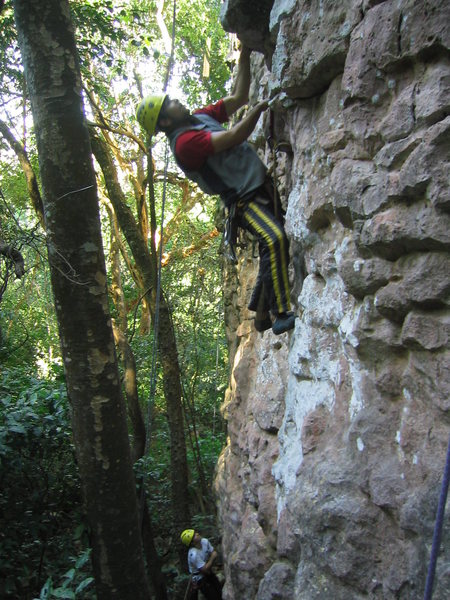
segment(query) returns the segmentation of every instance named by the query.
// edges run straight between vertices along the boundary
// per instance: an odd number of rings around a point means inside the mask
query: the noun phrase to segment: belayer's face
[[[197,532],[195,532],[193,540],[194,544],[196,544],[200,543],[202,538],[200,534]]]

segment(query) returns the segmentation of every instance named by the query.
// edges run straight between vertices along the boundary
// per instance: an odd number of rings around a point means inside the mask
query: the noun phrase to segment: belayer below
[[[217,557],[217,553],[212,546],[207,538],[202,538],[200,534],[193,529],[187,529],[182,532],[180,537],[183,544],[189,548],[188,555],[188,567],[191,574],[191,579],[188,598],[191,600],[197,600],[199,589],[207,600],[222,600],[222,587],[217,577],[212,571],[212,566]]]
[[[260,259],[258,277],[249,306],[250,310],[257,311],[255,327],[259,332],[271,328],[277,335],[294,328],[295,316],[290,310],[288,270],[289,258],[289,243],[284,229],[282,209],[278,197],[274,197],[273,184],[268,176],[266,167],[257,154],[246,141],[254,129],[262,112],[268,108],[268,101],[264,100],[255,105],[242,120],[226,131],[222,125],[232,114],[247,103],[250,83],[250,50],[244,46],[241,51],[234,93],[214,103],[192,113],[177,100],[166,95],[148,96],[138,106],[137,119],[150,136],[161,131],[168,137],[172,151],[179,166],[190,180],[197,183],[204,193],[219,195],[229,212],[225,230],[225,242],[232,246],[233,233],[239,226],[254,235],[258,242]]]

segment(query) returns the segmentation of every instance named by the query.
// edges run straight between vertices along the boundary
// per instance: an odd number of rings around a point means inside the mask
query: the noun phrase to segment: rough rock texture
[[[226,270],[227,321],[233,370],[224,408],[230,438],[218,464],[217,483],[226,577],[225,600],[422,599],[450,427],[450,269],[449,160],[450,138],[450,5],[447,0],[278,0],[258,3],[230,0],[223,7],[223,24],[264,55],[253,54],[256,86],[252,97],[281,93],[275,105],[278,140],[289,141],[293,152],[279,155],[277,174],[286,199],[286,228],[291,240],[292,300],[298,317],[294,331],[276,338],[271,332],[255,333],[247,305],[257,266],[251,241],[240,251],[238,268]],[[450,527],[448,506],[434,589],[434,600],[450,598]],[[264,153],[262,127],[254,138]]]
[[[262,52],[271,50],[269,31],[269,19],[274,0],[259,0],[256,8],[253,2],[242,2],[242,0],[223,0],[223,4],[221,8],[221,19],[223,27],[227,30],[237,33],[242,42],[254,49]]]

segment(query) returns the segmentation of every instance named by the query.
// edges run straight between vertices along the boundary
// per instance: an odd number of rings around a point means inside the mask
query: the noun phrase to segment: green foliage
[[[15,157],[0,138],[0,183],[15,217],[3,207],[0,213],[2,232],[7,232],[7,239],[17,240],[25,257],[26,276],[10,284],[1,304],[0,323],[0,360],[5,367],[0,376],[0,598],[30,598],[30,593],[41,598],[94,598],[89,562],[84,547],[80,492],[70,435],[69,410],[64,386],[43,233],[36,226],[36,219],[30,209],[26,186]],[[211,483],[216,461],[226,436],[219,410],[228,375],[227,350],[224,335],[218,237],[205,249],[172,261],[163,271],[163,286],[172,310],[186,399],[186,427],[193,440],[195,428],[206,478]],[[75,25],[83,82],[93,92],[107,122],[139,134],[134,115],[141,79],[144,93],[162,89],[169,56],[156,21],[156,0],[71,0],[70,5]],[[177,0],[175,64],[172,86],[191,107],[217,100],[225,94],[230,72],[226,62],[229,42],[219,23],[220,0]],[[156,398],[149,398],[152,336],[139,333],[140,308],[134,309],[141,294],[129,272],[123,268],[123,285],[127,306],[129,331],[135,331],[132,342],[138,369],[140,397],[145,415],[152,401],[149,455],[135,464],[136,473],[146,473],[155,535],[164,535],[170,528],[170,444],[160,370],[157,375]],[[0,96],[17,139],[23,139],[37,174],[38,167],[24,87],[20,56],[17,46],[11,6],[8,2],[0,16]],[[196,206],[186,209],[180,186],[169,185],[165,224],[177,218],[163,250],[166,254],[189,246],[214,228],[215,201],[199,197]],[[196,452],[187,443],[193,510],[200,510],[198,502],[199,477]],[[133,172],[137,166],[137,144],[121,134],[113,137]],[[120,177],[131,208],[135,209],[133,192],[123,171]],[[173,3],[165,1],[163,18],[170,35]],[[204,56],[209,43],[210,76],[202,76]],[[108,219],[103,220],[105,247],[110,234]],[[98,115],[92,113],[85,96],[87,118],[98,121]],[[156,185],[159,215],[163,185]],[[158,145],[156,157],[158,171],[160,166]]]
[[[19,178],[17,170],[11,169],[10,176],[1,181],[0,198],[0,237],[20,251],[24,257],[25,273],[21,280],[16,280],[14,276],[9,276],[7,287],[0,304],[0,361],[9,365],[34,364],[52,370],[52,364],[59,359],[59,349],[46,254],[45,239],[29,208],[25,203],[26,193],[23,189],[23,179]],[[5,280],[9,264],[0,256],[0,283]]]
[[[163,287],[167,291],[172,309],[175,326],[179,356],[184,376],[185,393],[189,397],[194,397],[199,410],[199,416],[207,427],[211,426],[214,409],[218,409],[222,398],[222,387],[227,378],[228,372],[227,356],[223,325],[223,319],[221,270],[219,249],[220,245],[220,236],[216,236],[206,248],[171,264],[169,268],[163,270]],[[213,229],[215,202],[206,198],[202,206],[197,205],[185,219],[171,242],[178,247],[189,247],[193,239],[198,239]]]
[[[82,75],[85,81],[100,94],[108,96],[107,82],[115,78],[122,78],[126,80],[129,76],[127,65],[131,56],[150,56],[149,47],[153,38],[149,14],[139,2],[130,2],[124,3],[111,0],[79,0],[71,3],[71,8],[76,30],[77,47],[80,55]],[[103,80],[106,79],[106,87]]]
[[[188,98],[189,105],[193,107],[216,101],[225,95],[226,85],[230,78],[230,71],[226,62],[230,44],[229,37],[222,28],[219,21],[221,0],[185,0],[177,2],[176,56],[180,73],[180,86]],[[209,64],[209,76],[203,76],[203,67],[205,57]]]
[[[22,368],[3,369],[0,383],[0,597],[24,599],[31,593],[38,593],[43,582],[51,572],[64,569],[74,553],[79,551],[80,539],[74,539],[73,532],[81,520],[81,501],[78,476],[76,470],[70,431],[68,406],[65,388],[61,377],[51,381],[39,380]]]
[[[74,566],[63,575],[61,585],[57,587],[54,587],[53,578],[49,577],[43,587],[39,596],[39,600],[45,600],[53,598],[58,598],[68,600],[86,600],[95,599],[96,595],[92,585],[94,581],[93,577],[86,574],[86,569],[90,556],[90,550],[84,550],[79,557],[70,559]]]
[[[20,54],[17,42],[13,11],[11,2],[7,2],[0,14],[0,89],[3,95],[6,91],[9,98],[22,95],[25,83],[24,84],[23,70],[21,66],[21,61]]]

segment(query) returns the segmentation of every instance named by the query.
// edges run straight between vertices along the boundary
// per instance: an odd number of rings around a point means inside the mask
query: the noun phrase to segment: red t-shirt
[[[202,166],[208,156],[214,154],[213,147],[211,141],[211,132],[203,130],[189,130],[179,135],[176,142],[175,149],[176,156],[181,165],[188,170],[196,170]],[[197,110],[192,114],[207,114],[220,123],[228,122],[228,117],[223,99],[217,102]]]

